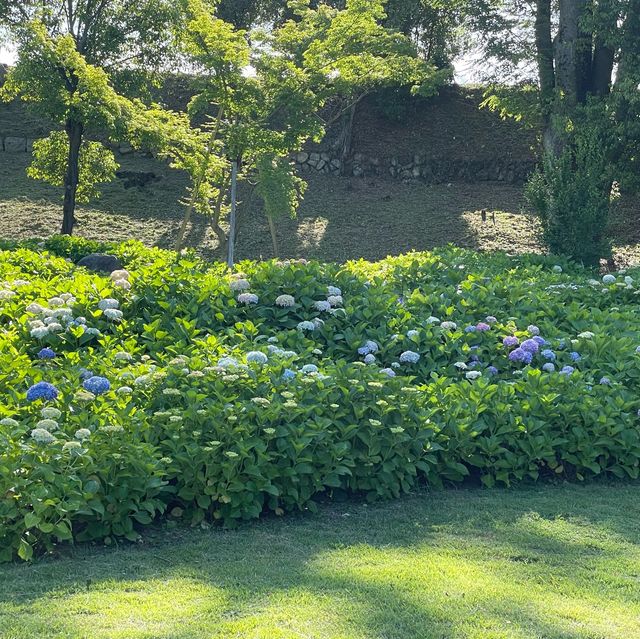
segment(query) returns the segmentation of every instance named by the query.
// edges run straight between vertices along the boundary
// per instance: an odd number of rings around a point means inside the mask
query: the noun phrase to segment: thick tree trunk
[[[71,235],[76,221],[75,217],[76,197],[79,181],[79,171],[80,153],[83,136],[84,128],[82,124],[68,121],[66,127],[66,131],[69,142],[69,147],[66,172],[64,182],[63,219],[61,231],[62,235]]]
[[[560,0],[559,27],[555,50],[556,63],[555,68],[557,85],[563,92],[565,101],[570,105],[584,102],[590,85],[592,58],[592,34],[584,30],[582,26],[588,9],[588,0]]]

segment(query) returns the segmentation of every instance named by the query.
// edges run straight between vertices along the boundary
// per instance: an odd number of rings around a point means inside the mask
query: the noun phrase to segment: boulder
[[[309,158],[309,154],[305,152],[301,152],[297,154],[296,158],[296,162],[300,164],[302,164],[306,163]]]
[[[124,268],[122,263],[115,255],[94,253],[84,257],[77,262],[77,265],[88,269],[95,272],[99,272],[110,273]]]

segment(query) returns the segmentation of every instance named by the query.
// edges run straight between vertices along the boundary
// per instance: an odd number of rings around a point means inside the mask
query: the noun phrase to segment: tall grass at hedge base
[[[633,271],[601,280],[582,267],[558,259],[534,256],[483,255],[451,248],[368,263],[329,264],[290,262],[243,263],[233,276],[222,266],[133,243],[104,247],[68,239],[53,239],[41,245],[5,246],[0,261],[0,557],[29,559],[63,542],[136,540],[147,524],[162,518],[203,526],[219,521],[228,526],[266,514],[314,508],[314,501],[346,493],[368,499],[395,498],[422,482],[439,487],[468,481],[489,486],[553,480],[585,481],[597,477],[638,478],[640,459],[638,290]],[[132,289],[121,288],[108,277],[89,273],[62,258],[108,248],[125,261]],[[40,338],[32,336],[35,303],[54,311],[61,300],[70,311],[56,311],[67,325]],[[544,339],[528,364],[514,358],[503,338],[514,337],[522,344]],[[28,401],[27,390],[40,380],[55,385],[57,399]],[[238,279],[246,280],[258,303],[239,303]],[[85,381],[92,375],[108,379],[110,390]],[[116,304],[124,316],[111,320],[103,309]],[[282,295],[294,296],[293,307],[274,303]],[[331,297],[335,306],[315,305]]]

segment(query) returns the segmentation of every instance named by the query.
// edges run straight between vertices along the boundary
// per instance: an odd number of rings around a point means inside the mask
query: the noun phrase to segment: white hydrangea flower
[[[250,284],[248,280],[242,278],[240,279],[234,280],[230,282],[230,287],[233,292],[242,292],[247,290],[250,288]]]
[[[11,284],[14,288],[18,288],[30,285],[30,283],[28,280],[20,279],[15,279]]]
[[[632,277],[630,276],[625,276],[624,281],[627,286],[631,286],[632,285],[634,281]]]
[[[342,292],[340,288],[333,286],[328,286],[327,289],[327,294],[330,296],[341,296]]]
[[[482,373],[479,371],[470,371],[465,374],[467,379],[472,381],[477,379],[481,377]]]
[[[118,321],[122,320],[123,316],[123,312],[115,308],[108,308],[103,310],[103,313],[106,318],[112,321]]]
[[[457,330],[457,325],[455,322],[449,321],[445,321],[440,324],[443,329],[453,331]]]
[[[578,334],[578,338],[585,339],[592,339],[595,335],[594,333],[589,331],[585,331]]]
[[[602,281],[604,284],[608,285],[612,284],[616,282],[616,277],[611,274],[607,274],[603,276]]]
[[[275,305],[282,307],[291,307],[295,306],[295,298],[290,295],[285,294],[277,297],[275,301]]]
[[[331,307],[338,307],[343,305],[343,299],[341,295],[332,295],[327,298],[327,302],[329,303]]]
[[[552,270],[553,270],[554,273],[562,273],[563,271],[562,267],[559,265],[554,265]]]
[[[123,280],[129,280],[130,275],[128,271],[124,269],[120,269],[112,272],[110,275],[111,280],[115,282]]]
[[[259,300],[258,296],[256,294],[248,293],[241,293],[237,298],[238,302],[244,305],[250,305],[257,304]]]
[[[55,322],[53,322],[48,325],[48,330],[51,332],[60,332],[64,331],[64,327],[59,323]]]
[[[468,368],[467,364],[464,362],[459,361],[454,364],[454,366],[460,370],[467,370]]]
[[[122,386],[118,388],[117,387],[116,392],[118,394],[123,394],[121,395],[130,394],[134,391],[131,387],[127,386]]]
[[[31,336],[37,339],[41,339],[48,335],[49,333],[49,328],[45,326],[41,326],[43,327],[36,327],[31,330],[30,333]]]
[[[434,316],[431,316],[427,318],[426,323],[429,324],[433,324],[440,323],[440,319]]]
[[[63,297],[55,296],[57,297],[53,297],[48,300],[48,305],[52,308],[54,308],[59,307],[64,305],[64,299],[61,298]]]
[[[39,428],[47,430],[51,432],[57,430],[59,426],[58,422],[54,419],[46,418],[48,419],[43,419],[38,421],[36,425]]]
[[[85,333],[89,335],[96,336],[100,336],[101,332],[97,328],[91,327],[89,327],[85,329]]]
[[[314,306],[315,310],[322,312],[326,312],[330,310],[331,306],[330,302],[326,301],[315,301]]]
[[[62,414],[60,410],[56,408],[52,407],[45,407],[41,410],[41,414],[44,419],[48,419],[55,420],[60,419]]]
[[[297,329],[301,331],[312,331],[316,329],[316,325],[311,321],[302,321],[297,325]]]
[[[111,298],[107,298],[100,300],[98,304],[98,308],[103,311],[111,309],[118,309],[120,304],[118,300]]]
[[[36,442],[41,443],[51,443],[55,441],[55,437],[47,430],[42,428],[36,428],[31,431],[31,436]]]
[[[117,352],[114,356],[114,359],[120,361],[126,361],[128,362],[133,360],[133,356],[129,353],[124,351],[119,351],[121,352]]]
[[[34,314],[39,314],[43,312],[45,310],[43,306],[37,303],[31,303],[26,307],[26,311],[29,313]]]
[[[7,289],[0,289],[0,301],[4,301],[13,298],[16,294],[15,292]]]
[[[127,291],[131,289],[131,284],[128,280],[124,279],[119,279],[121,280],[116,280],[113,282],[114,286],[121,288],[123,290]]]
[[[15,428],[19,426],[19,422],[12,418],[8,418],[8,417],[0,420],[0,426],[2,426],[10,428]]]

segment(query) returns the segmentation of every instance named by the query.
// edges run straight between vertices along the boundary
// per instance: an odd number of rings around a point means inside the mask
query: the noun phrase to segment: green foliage
[[[272,156],[263,156],[258,162],[257,167],[259,180],[257,189],[264,202],[266,215],[270,218],[274,219],[283,214],[295,217],[299,203],[303,195],[307,185],[296,173],[293,163],[285,159]]]
[[[377,264],[360,261],[343,265],[283,262],[241,263],[242,272],[231,276],[224,266],[137,244],[107,246],[55,237],[41,246],[29,243],[0,252],[0,459],[0,557],[28,559],[65,541],[136,539],[144,526],[161,517],[198,524],[219,520],[230,526],[266,513],[312,508],[317,498],[359,493],[369,499],[395,497],[422,482],[437,485],[464,482],[507,485],[555,478],[582,481],[599,476],[636,479],[640,472],[638,302],[635,271],[602,285],[584,267],[540,255],[515,258],[451,249],[387,259]],[[111,278],[82,271],[66,260],[98,249],[113,252],[124,261],[129,273]],[[528,364],[512,361],[502,338],[515,335],[522,343],[537,333],[536,324],[546,342]],[[54,384],[60,393],[54,401],[26,400],[27,389],[39,380]],[[87,371],[110,380],[111,390],[96,396],[81,387]],[[114,300],[123,314],[107,313],[104,300]],[[37,357],[44,345],[56,351],[53,360]],[[361,352],[367,341],[375,342],[372,359]],[[420,356],[413,364],[403,353],[410,351]],[[246,288],[259,299],[241,297]]]
[[[101,183],[107,183],[114,179],[116,171],[119,167],[112,152],[99,142],[84,141],[81,148],[79,168],[79,182],[76,199],[80,202],[88,202],[92,199],[99,197],[100,193],[96,186]],[[64,186],[66,163],[69,152],[69,144],[68,137],[63,132],[55,131],[48,137],[35,141],[33,151],[33,161],[27,172],[28,176],[34,179],[42,180],[54,186]]]
[[[589,265],[597,265],[600,259],[610,257],[611,247],[607,232],[609,213],[613,201],[612,188],[614,169],[607,154],[611,147],[610,130],[602,131],[602,123],[583,117],[572,124],[573,130],[568,132],[570,142],[559,156],[547,155],[544,160],[544,168],[533,175],[527,187],[526,196],[530,204],[541,220],[544,242],[553,253],[565,255]]]

